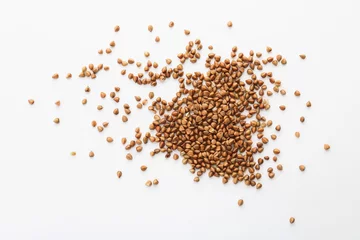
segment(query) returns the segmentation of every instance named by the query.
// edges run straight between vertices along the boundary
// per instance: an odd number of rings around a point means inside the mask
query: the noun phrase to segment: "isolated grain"
[[[305,166],[304,165],[300,165],[299,167],[300,171],[305,171]]]
[[[101,111],[103,108],[103,106],[102,105],[98,105],[97,108],[97,110]]]
[[[126,73],[126,69],[122,69],[124,70],[121,70],[121,75],[125,75]]]
[[[143,165],[140,167],[141,171],[146,171],[147,170],[147,166]]]
[[[101,126],[97,126],[98,133],[99,132],[101,132],[105,129]]]
[[[134,96],[134,97],[137,102],[141,101],[141,97],[139,96]]]
[[[230,21],[229,22],[228,20],[227,25],[230,29],[233,25],[234,24]]]
[[[91,158],[95,156],[93,155],[95,155],[93,151],[91,151],[89,153],[89,157]]]
[[[194,180],[195,182],[199,182],[200,180],[200,178],[199,177],[195,177]]]
[[[284,111],[286,108],[286,106],[285,105],[281,105],[279,106],[280,110]]]
[[[108,137],[107,136],[106,141],[110,143],[113,142],[113,138],[112,137]]]
[[[150,53],[146,51],[145,53],[144,51],[144,56],[147,57],[151,56],[150,55]]]
[[[98,54],[102,55],[103,54],[103,50],[101,48],[99,51],[98,49]]]
[[[119,109],[117,108],[116,107],[113,111],[114,116],[115,115],[118,115],[119,113]]]
[[[87,104],[87,99],[85,98],[86,99],[82,99],[82,103],[83,105]]]
[[[166,59],[166,62],[169,66],[172,62],[172,60],[170,59]]]
[[[116,32],[119,32],[120,28],[120,26],[116,25],[114,28],[115,33]]]
[[[103,127],[107,128],[106,127],[110,124],[108,122],[104,122],[102,123]]]
[[[124,114],[122,117],[122,121],[125,122],[129,121],[128,120],[128,119]]]
[[[293,217],[292,216],[289,220],[289,221],[292,225],[295,221],[295,218]]]
[[[112,41],[108,44],[112,47],[116,47],[114,46],[116,45],[114,41]]]
[[[32,99],[29,99],[28,102],[31,106],[32,105],[36,102]]]
[[[189,35],[190,34],[190,30],[185,29],[184,31],[185,35]]]
[[[129,160],[133,160],[133,156],[129,153],[126,155],[126,159]]]
[[[110,70],[110,67],[108,66],[104,66],[104,70],[106,71]]]
[[[306,55],[305,54],[301,54],[299,55],[301,59],[305,59],[306,57]]]
[[[307,107],[311,107],[312,105],[310,101],[309,100],[306,104]]]
[[[281,95],[286,95],[286,91],[283,89],[281,90],[280,91]]]
[[[91,123],[92,127],[96,127],[97,125],[97,123],[94,119]]]
[[[154,179],[153,182],[154,185],[158,185],[159,183],[158,179]]]
[[[60,123],[60,119],[58,118],[56,118],[52,121],[56,124],[59,124]]]
[[[281,171],[283,170],[283,166],[280,164],[278,164],[277,167],[278,170]]]
[[[54,79],[58,79],[59,77],[58,73],[56,73],[52,75],[53,80]]]
[[[266,50],[269,54],[272,50],[272,48],[268,46],[267,45]]]
[[[330,145],[328,144],[324,144],[324,148],[325,150],[329,150],[330,149]]]
[[[86,85],[85,92],[90,92],[91,90],[89,86],[87,86]]]
[[[296,139],[297,138],[301,137],[300,136],[300,132],[295,132]]]
[[[152,92],[149,93],[149,98],[152,99],[153,99],[154,95],[154,93]]]
[[[300,96],[301,95],[300,91],[296,90],[294,93],[295,96]]]
[[[284,57],[281,61],[282,64],[285,65],[287,64],[287,61]]]
[[[238,202],[238,206],[242,206],[244,202],[243,199],[239,199]]]
[[[172,21],[170,21],[169,26],[171,29],[174,25],[174,22]]]
[[[156,35],[155,42],[160,42],[160,38],[161,37],[157,36]]]
[[[76,152],[73,151],[69,154],[72,156],[76,156]]]
[[[127,140],[125,137],[121,139],[121,142],[123,145],[126,144]]]
[[[178,154],[174,154],[173,157],[174,160],[178,160],[179,159],[179,155]]]
[[[102,92],[101,91],[100,96],[101,98],[105,98],[106,97],[106,93]]]
[[[300,118],[300,122],[304,122],[305,120],[305,119],[302,115]]]
[[[148,26],[148,31],[151,32],[153,31],[153,26],[151,25]]]
[[[258,189],[262,188],[262,184],[261,183],[257,183],[256,185],[256,189]]]
[[[209,45],[208,48],[209,50],[213,50],[213,46],[211,45]]]
[[[66,76],[67,80],[68,79],[72,78],[72,74],[70,73],[69,72]]]
[[[136,105],[138,109],[142,109],[142,106],[144,106],[140,103],[139,103]]]
[[[120,91],[120,87],[114,87],[114,89],[117,93],[118,92]]]
[[[152,181],[149,180],[144,184],[148,187],[152,186]]]
[[[107,54],[109,54],[113,51],[109,48],[107,48],[106,51]]]
[[[142,146],[137,146],[136,149],[137,152],[141,152],[143,148]]]
[[[268,177],[271,179],[275,177],[275,173],[271,172],[269,174],[268,172]]]
[[[56,106],[60,106],[61,104],[60,100],[56,101],[55,104]]]
[[[276,154],[280,154],[280,150],[276,148],[274,150],[273,148],[273,153]]]
[[[280,131],[281,130],[281,126],[279,125],[278,124],[275,128],[276,131]]]

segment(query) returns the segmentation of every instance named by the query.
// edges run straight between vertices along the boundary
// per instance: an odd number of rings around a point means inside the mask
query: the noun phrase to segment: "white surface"
[[[358,1],[178,1],[174,2],[146,1],[19,1],[0,2],[0,80],[1,131],[0,138],[0,239],[224,239],[230,237],[237,239],[359,239],[360,198],[359,191],[358,110],[360,105],[357,95],[360,84],[358,73],[359,39],[358,24],[360,20]],[[169,81],[154,88],[136,85],[119,74],[121,67],[116,64],[117,57],[144,60],[143,51],[151,51],[151,59],[163,64],[166,57],[176,60],[176,54],[184,49],[187,42],[200,37],[204,46],[203,54],[208,54],[208,44],[214,45],[214,52],[223,56],[230,53],[232,46],[237,45],[240,51],[247,52],[251,49],[264,52],[267,45],[272,46],[274,53],[280,53],[288,59],[287,67],[270,68],[277,79],[281,79],[288,93],[286,97],[276,96],[270,98],[272,108],[268,115],[275,123],[283,125],[277,141],[270,143],[267,150],[277,147],[282,151],[278,161],[285,169],[272,180],[264,177],[261,191],[230,183],[224,186],[219,179],[209,179],[205,175],[197,185],[185,165],[160,155],[153,159],[147,154],[155,145],[147,145],[141,154],[136,154],[132,162],[125,160],[126,153],[120,143],[121,136],[134,136],[134,128],[139,125],[143,132],[147,131],[151,115],[146,109],[136,110],[134,95],[146,97],[150,89],[165,99],[171,99],[177,87],[176,81]],[[121,122],[121,114],[116,117],[111,113],[116,104],[99,98],[100,91],[110,92],[115,85],[121,86],[119,109],[125,103],[131,104],[133,112],[127,125]],[[83,65],[93,62],[111,65],[111,72],[101,72],[95,81],[75,78],[67,81],[63,76],[70,71],[75,77]],[[89,126],[94,119],[99,122],[110,121],[109,127],[101,134]],[[118,44],[111,55],[98,56],[97,49],[106,48],[112,39]],[[87,106],[81,106],[81,99],[87,96],[83,90],[87,84],[92,89]],[[160,185],[146,189],[145,180],[159,178]],[[203,70],[203,62],[193,66],[186,65],[187,71]],[[302,92],[301,98],[294,98],[293,93],[297,88]],[[54,82],[51,77],[54,72],[60,73],[60,79]],[[62,124],[55,126],[51,120],[59,116]],[[327,153],[323,149],[323,143],[329,143],[332,148]],[[114,138],[114,144],[109,144],[104,140],[108,135]],[[112,29],[118,23],[121,27],[120,33],[114,33]],[[282,113],[277,107],[284,103],[288,109]],[[96,104],[104,104],[103,112],[96,111]],[[236,205],[239,198],[243,198],[245,202],[241,208]],[[142,164],[148,165],[148,170],[142,173],[139,169]],[[298,170],[299,164],[307,165],[305,173]],[[118,169],[124,172],[120,180],[115,177]],[[293,215],[297,222],[290,226],[288,219]],[[182,33],[185,28],[191,30],[191,35],[187,37]],[[307,109],[304,103],[312,100],[313,108]],[[294,131],[301,131],[301,139],[294,138]],[[154,26],[153,34],[147,31],[148,23]],[[304,125],[298,121],[301,115],[307,117]],[[62,104],[58,109],[53,103],[60,98]],[[33,97],[36,102],[32,107],[26,102]],[[173,29],[167,28],[170,20],[176,22]],[[297,56],[304,52],[308,58],[304,61]],[[88,153],[92,149],[96,156],[89,160]],[[275,165],[269,160],[262,170]],[[226,24],[231,19],[234,28],[228,29]],[[153,41],[157,34],[162,41],[158,44]],[[78,152],[76,157],[69,156],[72,150]]]

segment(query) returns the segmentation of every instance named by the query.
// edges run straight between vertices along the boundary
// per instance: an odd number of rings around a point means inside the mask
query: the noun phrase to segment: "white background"
[[[223,239],[231,237],[235,239],[359,239],[360,206],[359,181],[359,100],[357,96],[360,83],[358,68],[359,56],[359,4],[356,0],[330,1],[162,1],[63,1],[19,0],[0,3],[0,196],[0,239]],[[264,52],[268,45],[288,59],[287,67],[267,67],[282,84],[289,94],[270,97],[272,108],[266,115],[282,128],[277,140],[267,145],[267,154],[275,147],[282,149],[278,162],[284,166],[284,172],[275,171],[276,177],[270,181],[265,174],[266,167],[277,166],[271,160],[263,165],[262,190],[231,184],[223,185],[219,179],[209,179],[205,174],[199,183],[193,183],[193,176],[181,162],[159,156],[152,158],[148,154],[156,145],[148,144],[141,154],[135,154],[132,162],[125,160],[126,153],[120,143],[121,137],[133,138],[135,127],[140,126],[144,134],[153,116],[147,109],[136,110],[134,94],[146,98],[149,91],[170,101],[177,89],[177,81],[169,80],[155,88],[137,85],[120,75],[121,67],[115,62],[118,57],[145,61],[143,51],[150,51],[152,60],[163,66],[165,57],[177,62],[176,54],[184,50],[187,42],[200,37],[204,45],[202,61],[195,65],[185,64],[186,71],[204,71],[203,63],[210,44],[214,45],[214,53],[228,57],[233,45],[237,45],[240,51],[247,53],[251,49]],[[96,80],[77,79],[81,67],[90,63],[110,65],[111,71],[101,72]],[[100,99],[99,92],[111,92],[114,86],[121,86],[120,116],[111,114],[116,104],[108,99]],[[127,124],[121,123],[122,106],[126,102],[132,106],[132,113]],[[92,120],[111,122],[109,127],[100,133],[89,125]],[[96,51],[101,48],[105,49],[113,39],[117,44],[112,54],[99,56]],[[161,183],[148,189],[144,184],[146,180],[158,178]],[[61,75],[57,82],[50,78],[55,71]],[[323,148],[324,143],[331,144],[331,151],[325,152]],[[306,171],[301,173],[297,167],[301,164],[307,165]],[[113,33],[113,27],[118,24],[122,27],[119,33]],[[56,116],[61,119],[61,125],[55,125],[52,121]],[[246,202],[241,208],[236,205],[240,197]],[[75,77],[67,81],[64,76],[69,71]],[[293,93],[297,88],[302,94],[300,98],[295,98]],[[104,140],[111,135],[115,140],[111,145]],[[100,113],[96,109],[97,104],[103,104],[104,110]],[[294,131],[301,131],[301,139],[294,138]],[[124,172],[121,180],[116,177],[116,170]],[[26,102],[30,97],[36,100],[32,107]],[[290,216],[296,217],[296,224],[289,225]],[[153,34],[147,31],[148,23],[154,26]],[[278,109],[283,103],[288,107],[284,113]],[[93,91],[89,94],[83,92],[88,84]],[[310,109],[304,106],[309,99],[314,106]],[[146,172],[139,171],[142,164],[149,166]],[[167,28],[170,20],[176,22],[173,29]],[[190,37],[183,34],[183,29],[191,29]],[[88,97],[88,104],[84,107],[80,100]],[[226,24],[231,19],[234,28],[228,29]],[[307,118],[303,125],[299,120],[301,114]],[[162,41],[157,44],[153,41],[157,34]],[[87,153],[94,150],[95,157],[90,159]],[[61,107],[54,106],[55,100],[61,100]],[[308,55],[306,60],[299,59],[301,53]],[[72,150],[78,152],[76,157],[69,156]],[[268,136],[275,130],[271,128],[265,131]]]

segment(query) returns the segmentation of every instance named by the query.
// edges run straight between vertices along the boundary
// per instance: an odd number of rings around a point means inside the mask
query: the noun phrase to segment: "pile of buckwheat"
[[[141,109],[151,101],[147,109],[154,114],[154,119],[149,122],[149,132],[142,133],[139,127],[135,129],[134,139],[121,138],[121,142],[126,150],[134,148],[140,153],[143,149],[143,144],[156,143],[158,147],[150,152],[151,157],[162,152],[167,159],[172,156],[175,161],[182,157],[182,163],[190,165],[190,172],[195,174],[194,181],[199,183],[201,175],[206,174],[210,177],[220,178],[224,184],[231,181],[235,184],[242,183],[259,189],[263,186],[259,181],[263,176],[260,171],[263,163],[271,157],[256,158],[257,153],[262,153],[269,139],[264,130],[273,126],[272,120],[266,119],[262,114],[270,108],[268,98],[274,94],[286,95],[286,90],[282,88],[281,81],[275,79],[273,73],[265,70],[267,64],[275,66],[286,65],[287,61],[285,57],[276,54],[264,58],[261,52],[256,53],[251,50],[248,54],[239,52],[237,46],[233,46],[228,59],[210,52],[206,57],[205,62],[206,72],[185,73],[183,64],[188,61],[196,65],[201,58],[201,51],[203,47],[201,40],[188,41],[184,51],[177,55],[179,64],[172,68],[168,66],[173,62],[170,58],[165,60],[166,65],[162,66],[149,60],[145,63],[137,62],[133,59],[126,60],[118,58],[117,63],[124,67],[120,75],[127,75],[128,79],[139,85],[150,85],[154,87],[163,81],[170,78],[177,80],[179,84],[178,90],[170,101],[155,96],[153,92],[148,93],[149,100],[136,95],[137,108]],[[95,79],[100,71],[110,71],[110,66],[88,64],[81,69],[78,77]],[[143,66],[143,71],[139,73],[127,73],[125,67],[134,63],[139,68]],[[120,102],[119,92],[120,88],[115,86],[113,91],[108,94],[116,103]],[[108,126],[108,122],[99,123],[92,121],[91,126],[101,132]],[[130,105],[124,103],[123,108],[125,113],[121,118],[123,122],[127,122],[131,109]],[[116,43],[111,41],[108,48],[104,50],[100,49],[97,54],[111,54]],[[145,185],[149,187],[160,183],[157,179],[146,181]],[[272,160],[276,162],[281,149],[271,149],[274,154]],[[275,174],[274,169],[270,167],[266,171],[269,178],[273,178]],[[119,179],[124,174],[120,170],[115,173]],[[129,152],[125,159],[133,161],[133,157]],[[279,105],[280,111],[286,111],[286,105]],[[275,168],[282,172],[283,166],[279,163]],[[297,89],[293,95],[300,98],[301,94]],[[271,55],[272,47],[266,47],[266,52]],[[55,73],[52,77],[55,81],[59,78],[59,74]],[[60,118],[54,118],[54,124],[60,124]],[[107,137],[106,142],[113,143],[113,137]],[[299,165],[299,171],[305,171],[305,165]],[[139,170],[146,171],[148,166],[142,165]],[[106,98],[107,94],[101,91],[100,98]],[[120,109],[114,108],[113,114],[118,115]],[[238,205],[242,207],[244,200],[239,198]],[[230,20],[226,26],[230,28],[234,25]],[[147,31],[152,32],[154,27],[150,24]],[[183,34],[190,35],[190,30],[185,29]],[[156,35],[154,42],[160,42],[160,37]],[[28,99],[30,106],[36,102],[32,99]],[[281,125],[276,125],[275,129],[281,132]],[[325,151],[330,149],[329,144],[324,144]],[[304,105],[311,108],[311,102],[307,101]],[[144,52],[144,57],[150,57],[150,52]],[[300,58],[305,60],[307,55],[299,54]],[[73,74],[69,73],[65,77],[70,80]],[[114,31],[119,32],[121,27],[115,26]],[[97,108],[100,112],[104,107],[98,104]],[[278,137],[273,133],[270,138],[274,140]],[[305,118],[301,115],[300,122],[305,123]],[[289,220],[291,224],[296,220],[292,216]],[[87,104],[87,99],[82,99],[82,105]],[[295,137],[300,138],[300,132],[295,132]],[[168,26],[174,28],[174,22],[170,22]],[[86,87],[85,92],[91,92],[90,87]],[[89,157],[94,157],[95,153],[91,151]],[[60,106],[60,101],[55,101],[56,106]],[[71,152],[72,156],[76,156],[76,152]],[[213,50],[211,44],[208,49]]]

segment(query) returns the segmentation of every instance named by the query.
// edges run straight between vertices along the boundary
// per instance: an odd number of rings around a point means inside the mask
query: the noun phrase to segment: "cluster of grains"
[[[269,91],[265,81],[269,81],[277,89],[281,87],[281,82],[274,79],[271,72],[263,72],[258,75],[254,71],[261,71],[268,62],[273,62],[276,57],[268,57],[265,62],[260,60],[261,53],[256,54],[252,51],[247,55],[237,52],[237,47],[233,47],[231,53],[231,59],[227,58],[223,60],[217,55],[213,53],[208,54],[205,65],[208,69],[207,73],[196,72],[187,74],[183,77],[183,65],[179,65],[174,69],[166,69],[161,77],[166,78],[171,76],[179,81],[179,90],[170,102],[157,98],[148,109],[154,113],[154,121],[150,124],[149,128],[156,131],[155,136],[150,138],[150,141],[158,142],[159,148],[152,150],[151,155],[163,152],[168,159],[176,149],[183,158],[182,163],[190,165],[190,172],[197,175],[193,181],[198,182],[201,176],[207,172],[209,177],[220,177],[225,185],[231,178],[234,183],[242,182],[249,186],[261,188],[262,184],[258,182],[262,175],[258,172],[265,160],[261,158],[255,159],[256,154],[263,152],[265,146],[269,140],[264,134],[265,127],[271,126],[262,113],[270,108],[268,101],[264,99],[265,91]],[[198,52],[192,47],[200,45],[200,40],[196,40],[194,44],[191,40],[186,48],[186,52],[178,55],[180,59],[192,59],[193,55]],[[280,154],[280,149],[273,149],[274,154]],[[273,179],[274,172],[268,176]],[[277,57],[280,61],[283,57]],[[192,88],[186,88],[187,84]]]
[[[123,136],[121,143],[127,151],[134,149],[138,152],[143,151],[143,145],[149,142],[157,143],[158,147],[150,152],[151,157],[162,152],[167,159],[173,156],[174,161],[182,157],[182,163],[189,165],[191,174],[195,174],[194,181],[199,182],[202,175],[206,174],[210,177],[220,178],[225,185],[229,180],[235,184],[240,183],[260,189],[262,187],[260,170],[263,163],[269,160],[270,156],[257,157],[257,154],[262,153],[269,139],[264,129],[273,127],[273,121],[266,119],[263,113],[271,108],[267,98],[275,94],[287,95],[280,80],[276,80],[271,71],[264,71],[266,65],[276,66],[287,65],[287,60],[281,54],[274,54],[271,47],[266,47],[266,57],[260,52],[255,53],[252,49],[248,54],[239,52],[237,46],[232,47],[228,58],[224,58],[212,52],[208,54],[205,60],[206,72],[195,72],[185,73],[183,64],[187,62],[194,64],[200,60],[203,46],[199,38],[185,45],[185,51],[177,54],[177,63],[171,59],[165,59],[164,66],[160,66],[157,62],[149,60],[145,63],[137,62],[133,59],[117,59],[117,64],[124,68],[119,72],[138,85],[150,85],[154,87],[160,82],[171,78],[178,81],[179,87],[174,96],[170,101],[155,96],[151,91],[148,96],[151,101],[147,109],[155,115],[149,126],[150,132],[142,133],[140,128],[136,128],[134,138],[129,140]],[[95,79],[98,73],[103,70],[107,71],[111,68],[100,63],[96,66],[91,63],[82,68],[79,77]],[[113,91],[108,94],[115,103],[120,103],[120,87],[115,86]],[[131,112],[130,104],[125,103],[122,108],[125,114],[121,116],[122,122],[126,123]],[[143,99],[139,96],[135,96],[136,108],[141,109],[148,104],[148,99]],[[101,132],[108,126],[108,121],[98,125],[97,121],[92,121],[91,126]],[[126,67],[133,64],[144,70],[136,73],[127,73]],[[110,54],[116,45],[115,41],[111,41],[105,53]],[[273,168],[269,167],[266,172],[270,179],[274,178],[275,172]],[[275,163],[281,151],[275,147],[272,159]],[[155,179],[144,182],[146,186],[158,185],[159,181]],[[133,157],[131,153],[126,153],[126,159],[132,161]],[[111,111],[115,115],[119,115],[120,109],[116,108]],[[100,92],[100,98],[105,99],[108,95],[104,92]],[[147,172],[148,166],[142,165],[139,170]],[[115,172],[118,178],[122,178],[122,170]],[[106,142],[111,143],[115,140],[108,135]],[[282,172],[283,166],[279,163],[275,168]],[[296,98],[302,95],[297,89],[294,93]],[[151,33],[155,28],[150,24],[147,29]],[[120,26],[114,26],[114,32],[120,32]],[[56,81],[60,74],[56,73],[51,77]],[[279,110],[286,111],[286,105],[280,105]],[[54,118],[53,123],[60,124],[60,118]],[[89,151],[89,158],[95,157],[94,151]],[[238,205],[242,207],[244,200],[239,198]],[[33,106],[35,100],[29,98],[28,103]],[[232,29],[233,23],[229,20],[227,27]],[[190,30],[184,29],[184,35],[190,35]],[[276,134],[271,134],[270,139],[277,140]],[[305,165],[299,165],[300,171],[305,171]],[[160,43],[160,36],[155,36],[155,42]],[[151,54],[145,50],[144,55],[147,59]],[[312,106],[310,100],[304,105],[309,108]],[[282,126],[278,125],[273,128],[279,132]],[[330,149],[329,144],[324,144],[325,151]],[[103,105],[97,105],[97,110],[102,111]],[[90,94],[91,90],[87,85],[85,92]],[[295,132],[295,137],[300,139],[300,132]],[[65,77],[68,79],[72,78],[72,74],[68,73]],[[176,25],[171,21],[168,26],[172,28]],[[87,99],[83,98],[82,104],[87,105]],[[300,59],[306,59],[306,55],[300,54]],[[60,108],[60,99],[54,103]],[[301,115],[300,122],[304,122],[305,118]],[[295,219],[291,216],[290,223],[294,223]],[[104,54],[101,48],[97,53]],[[76,152],[71,152],[72,156],[76,156]],[[213,50],[211,44],[208,49]]]

